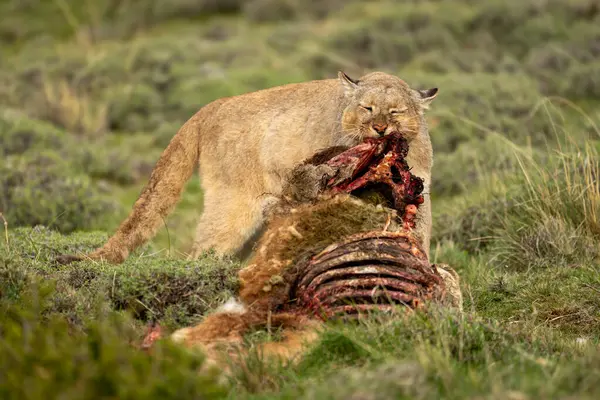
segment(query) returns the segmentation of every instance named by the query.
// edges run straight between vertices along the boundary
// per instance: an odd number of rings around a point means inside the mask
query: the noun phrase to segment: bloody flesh
[[[391,208],[397,210],[401,219],[400,232],[387,232],[385,227],[382,231],[364,232],[350,236],[345,240],[332,244],[307,260],[296,265],[300,272],[293,289],[298,305],[303,311],[328,318],[340,315],[348,315],[370,310],[389,310],[392,304],[401,304],[413,308],[420,307],[426,300],[438,300],[444,293],[443,281],[435,269],[429,263],[420,246],[411,235],[419,205],[423,203],[423,180],[411,174],[410,169],[405,159],[408,153],[408,143],[399,132],[380,138],[371,138],[356,146],[343,151],[339,149],[326,160],[324,155],[313,158],[313,164],[327,164],[334,172],[325,182],[323,190],[332,194],[347,193],[354,195],[367,188],[383,193],[388,197]]]
[[[326,182],[326,189],[333,193],[349,193],[353,194],[362,189],[371,187],[391,194],[391,206],[402,214],[405,229],[414,228],[415,223],[414,219],[419,205],[423,203],[423,180],[411,174],[410,169],[405,159],[408,153],[408,143],[399,132],[394,132],[382,138],[369,138],[360,144],[336,155],[325,163],[338,172]]]

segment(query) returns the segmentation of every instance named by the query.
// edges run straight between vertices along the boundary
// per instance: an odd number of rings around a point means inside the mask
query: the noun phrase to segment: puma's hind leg
[[[213,193],[205,192],[204,209],[197,227],[196,235],[189,259],[197,259],[203,252],[213,249],[220,255],[231,255],[241,250],[244,245],[262,225],[264,220],[264,210],[267,202],[259,196],[253,195],[230,189],[217,191]]]

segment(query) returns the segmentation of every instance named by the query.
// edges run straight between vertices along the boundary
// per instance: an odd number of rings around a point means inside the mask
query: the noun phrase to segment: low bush
[[[112,212],[119,207],[115,202],[102,197],[87,175],[72,172],[70,164],[62,159],[59,153],[50,151],[41,151],[19,156],[6,156],[0,166],[0,208],[12,226],[31,226],[39,224],[45,224],[64,232],[89,229],[97,225],[103,216]]]
[[[498,134],[520,145],[529,144],[544,146],[556,140],[556,130],[551,117],[558,118],[559,113],[551,109],[539,108],[543,98],[534,81],[522,74],[473,74],[455,75],[436,79],[435,86],[443,87],[429,115],[440,122],[431,133],[434,147],[437,151],[446,152],[454,151],[460,143],[473,139],[481,140],[492,133]],[[425,78],[417,78],[414,85],[422,86],[421,81]]]
[[[459,201],[447,203],[436,219],[434,241],[451,240],[466,250],[473,251],[489,245],[489,250],[500,265],[518,270],[589,263],[600,259],[600,253],[595,245],[600,235],[600,192],[598,180],[600,173],[599,160],[596,150],[590,146],[577,152],[572,150],[555,157],[547,157],[542,161],[520,156],[518,171],[499,178],[488,174],[486,185],[488,189],[480,189]]]
[[[150,355],[135,347],[139,340],[138,334],[132,329],[125,316],[110,312],[95,321],[86,321],[85,332],[72,332],[64,319],[56,315],[48,316],[44,315],[45,304],[52,292],[51,285],[38,280],[22,291],[18,303],[5,302],[0,291],[0,370],[0,396],[4,399],[32,399],[61,397],[67,399],[95,399],[99,397],[129,399],[161,397],[165,399],[198,398],[206,399],[221,398],[226,394],[224,387],[218,381],[218,372],[203,367],[203,356],[193,354],[168,342],[157,342]]]
[[[3,109],[0,115],[0,156],[20,155],[30,150],[57,150],[62,148],[66,142],[70,139],[67,133],[55,127],[50,124],[28,118],[18,111],[9,109]]]
[[[26,169],[28,165],[32,167],[40,163],[39,158],[47,160],[43,163],[44,168],[48,167],[47,174],[59,174],[52,178],[44,179],[58,179],[61,175],[66,178],[74,175],[79,176],[84,180],[86,175],[93,179],[101,179],[120,184],[130,184],[142,178],[147,178],[160,153],[155,147],[154,139],[137,135],[130,135],[126,137],[105,137],[92,140],[83,140],[47,122],[33,119],[12,109],[5,109],[0,116],[0,156],[6,157],[7,162],[15,163],[17,169]],[[25,184],[25,176],[10,178],[12,187]],[[13,174],[19,174],[18,170],[13,170]],[[7,175],[4,179],[9,180]]]
[[[497,199],[477,200],[454,202],[446,206],[443,211],[439,211],[434,219],[432,243],[439,244],[449,240],[458,247],[471,253],[476,253],[486,250],[496,237],[499,229],[503,226],[504,220],[510,208],[514,206],[514,201],[506,199],[506,194],[501,192]]]
[[[489,132],[482,139],[476,138],[469,139],[459,144],[453,152],[435,152],[435,160],[432,175],[432,193],[438,198],[449,195],[451,196],[469,191],[477,187],[482,183],[493,178],[501,179],[521,171],[519,159],[523,157],[529,158],[534,157],[541,162],[547,157],[547,152],[541,151],[535,147],[519,146],[495,133]],[[431,131],[436,133],[438,137],[442,136],[442,132],[437,132],[437,127]],[[461,171],[459,175],[456,171]]]
[[[230,14],[241,10],[244,0],[158,0],[141,0],[122,2],[115,2],[111,0],[101,0],[90,3],[69,0],[59,3],[40,0],[29,0],[22,2],[7,1],[0,3],[0,14],[12,16],[0,21],[0,42],[11,43],[20,43],[40,37],[65,39],[74,37],[83,42],[91,43],[109,39],[129,39],[139,31],[148,29],[159,23],[180,19],[190,20],[217,14]]]
[[[573,35],[573,39],[561,42],[550,42],[533,49],[525,60],[525,65],[529,73],[538,80],[541,89],[545,94],[563,96],[572,99],[580,99],[598,96],[598,73],[600,66],[596,61],[600,55],[600,37],[595,31],[590,31],[585,25],[574,28],[579,34]]]
[[[310,0],[306,1],[298,0],[249,0],[242,6],[243,15],[252,21],[259,22],[273,22],[285,20],[298,20],[315,18],[320,19],[325,18],[340,11],[344,7],[356,2],[356,0]]]
[[[25,273],[29,276],[53,280],[57,289],[49,298],[46,311],[52,314],[59,314],[76,326],[81,326],[84,320],[94,314],[96,308],[126,311],[139,321],[159,322],[166,328],[173,328],[192,324],[207,312],[234,294],[237,286],[237,272],[239,265],[231,260],[221,259],[209,254],[199,260],[189,261],[159,258],[155,256],[142,256],[149,248],[144,248],[121,265],[100,264],[92,262],[84,262],[63,266],[53,265],[53,259],[60,254],[85,254],[102,245],[106,239],[106,234],[89,233],[65,236],[43,227],[11,230],[10,238],[12,257],[3,258],[5,273]],[[6,293],[19,293],[20,283],[13,284],[9,281],[3,285]]]

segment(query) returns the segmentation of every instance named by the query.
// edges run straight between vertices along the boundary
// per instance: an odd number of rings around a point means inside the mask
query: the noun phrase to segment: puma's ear
[[[338,71],[338,77],[346,93],[352,93],[357,87],[358,81],[354,80],[342,71]]]
[[[431,102],[437,95],[438,91],[438,88],[430,88],[432,89],[421,90],[417,90],[421,104],[422,108],[427,109],[428,109]]]

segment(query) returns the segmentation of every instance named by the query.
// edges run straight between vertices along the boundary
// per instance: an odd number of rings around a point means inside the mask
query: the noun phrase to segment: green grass
[[[110,398],[121,398],[125,399],[161,397],[166,398],[219,398],[227,392],[218,379],[218,371],[204,369],[202,356],[190,353],[169,343],[158,343],[153,354],[147,354],[131,345],[138,341],[137,333],[121,315],[110,312],[98,319],[85,322],[85,333],[72,332],[67,321],[58,314],[47,316],[44,311],[50,290],[47,283],[40,283],[29,288],[21,293],[18,303],[7,304],[4,298],[0,301],[2,316],[0,347],[0,366],[3,372],[0,376],[0,396],[6,399],[71,398],[75,399]]]
[[[0,42],[0,211],[8,224],[0,239],[0,371],[0,398],[245,398],[476,399],[598,398],[600,375],[600,191],[598,187],[600,139],[600,35],[600,10],[594,0],[550,0],[545,2],[446,0],[408,1],[193,0],[157,1],[0,0]],[[188,183],[179,205],[154,240],[118,267],[90,262],[62,267],[51,262],[58,253],[84,253],[99,246],[125,217],[145,184],[159,155],[181,124],[200,107],[215,99],[286,83],[335,76],[339,68],[355,76],[374,69],[396,73],[413,86],[441,88],[428,116],[435,153],[432,193],[434,216],[433,261],[448,263],[459,272],[465,300],[465,316],[442,310],[390,319],[377,315],[358,324],[331,325],[295,366],[279,365],[250,353],[226,380],[202,368],[203,358],[165,341],[150,355],[136,348],[150,323],[158,322],[168,331],[195,323],[236,291],[239,262],[207,256],[195,262],[185,261],[203,205],[198,175]],[[265,340],[264,331],[248,335],[249,342]]]
[[[153,254],[148,247],[141,249],[126,262],[117,267],[91,262],[61,266],[54,263],[54,257],[63,254],[84,254],[101,245],[106,239],[106,234],[98,232],[90,233],[81,233],[65,236],[40,226],[32,229],[19,228],[11,232],[9,239],[10,251],[4,243],[0,271],[6,277],[14,275],[21,276],[15,283],[8,279],[2,283],[0,292],[10,293],[7,300],[18,300],[19,289],[38,279],[52,279],[55,283],[56,289],[50,299],[47,312],[61,314],[75,326],[79,326],[84,319],[92,315],[95,307],[120,311],[131,314],[139,322],[159,322],[168,329],[197,322],[202,315],[234,294],[238,284],[235,273],[240,266],[232,260],[221,260],[209,254],[197,261],[189,261]]]
[[[540,340],[522,332],[508,332],[501,325],[471,317],[462,317],[444,312],[433,311],[428,314],[418,314],[390,319],[374,316],[369,321],[355,325],[331,326],[321,337],[320,342],[313,347],[294,368],[272,365],[268,368],[256,368],[257,361],[251,358],[247,362],[249,368],[239,368],[235,377],[237,383],[245,386],[239,395],[254,391],[248,398],[316,398],[341,399],[353,397],[372,399],[403,398],[475,398],[479,396],[498,398],[552,398],[569,394],[579,398],[591,398],[598,393],[594,383],[598,378],[597,366],[588,372],[581,369],[599,364],[592,344],[581,346],[564,341]]]

